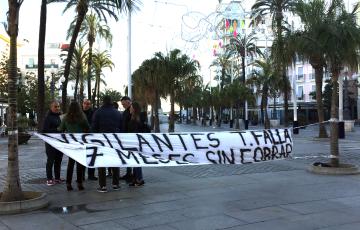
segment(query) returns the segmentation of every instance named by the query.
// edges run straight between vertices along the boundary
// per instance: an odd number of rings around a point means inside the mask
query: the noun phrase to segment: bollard
[[[245,130],[248,130],[249,126],[249,120],[245,120]]]
[[[293,121],[293,134],[299,134],[299,128],[296,128],[299,126],[299,122],[297,121]]]
[[[345,134],[344,121],[339,121],[338,124],[338,137],[339,139],[343,139],[345,138]]]
[[[233,128],[233,119],[231,119],[230,122],[230,128]]]

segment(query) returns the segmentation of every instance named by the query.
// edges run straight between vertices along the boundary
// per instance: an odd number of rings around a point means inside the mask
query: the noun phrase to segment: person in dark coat
[[[141,119],[140,115],[141,111],[141,108],[138,102],[133,101],[130,107],[130,110],[131,118],[128,125],[128,132],[131,133],[140,133],[144,132],[144,127],[147,125]],[[133,176],[132,181],[133,182],[129,183],[129,186],[141,186],[145,183],[143,179],[142,168],[140,167],[134,167],[133,170]]]
[[[109,97],[107,94],[103,99],[103,105],[99,109],[94,112],[92,123],[92,131],[96,133],[118,133],[122,132],[122,117],[120,112],[113,107],[110,95]],[[99,185],[100,187],[96,190],[99,192],[107,192],[106,181],[106,168],[103,167],[98,169],[99,179]],[[114,190],[118,190],[120,188],[119,183],[119,168],[115,167],[111,169],[113,174],[112,177],[112,186]]]
[[[131,103],[131,99],[127,96],[123,96],[120,101],[124,109],[125,109],[122,114],[122,124],[124,134],[129,132],[129,126],[128,128],[131,118],[130,109]],[[126,170],[126,174],[119,179],[126,180],[126,182],[130,182],[133,180],[133,176],[131,172],[132,171],[131,168],[128,167]]]
[[[91,101],[89,99],[85,99],[82,104],[82,109],[86,117],[88,122],[90,125],[91,126],[92,119],[94,112],[94,111],[91,106]],[[88,179],[96,181],[98,179],[95,175],[95,168],[88,168]],[[84,177],[85,179],[85,175],[84,173]]]
[[[47,178],[46,185],[51,186],[64,181],[60,177],[61,165],[63,153],[46,143],[45,143],[47,159],[46,166],[46,170]],[[58,128],[61,122],[60,115],[60,107],[59,102],[53,101],[50,105],[50,109],[47,114],[44,120],[42,132],[45,133],[59,133]],[[54,167],[54,172],[55,180],[53,177],[53,169]]]

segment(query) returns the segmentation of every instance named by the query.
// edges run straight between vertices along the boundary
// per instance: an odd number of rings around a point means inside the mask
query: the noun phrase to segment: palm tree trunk
[[[88,98],[91,99],[91,72],[92,58],[92,54],[93,42],[90,38],[89,41],[89,46],[88,55],[87,72],[87,82],[88,94]]]
[[[319,126],[319,138],[326,138],[328,137],[325,126],[324,121],[324,113],[322,97],[322,86],[323,72],[323,68],[321,65],[321,68],[316,68],[315,71],[316,91],[316,97],[317,107]]]
[[[339,160],[339,155],[338,134],[338,85],[339,71],[334,70],[336,71],[332,71],[332,81],[333,87],[331,101],[331,118],[332,122],[330,122],[330,142],[331,158],[330,162],[333,167],[338,167],[340,163]]]
[[[154,129],[155,133],[159,133],[160,131],[159,116],[158,112],[159,108],[159,94],[158,90],[155,90],[155,104],[154,108],[155,112],[154,121]]]
[[[94,91],[92,97],[93,97],[92,100],[92,104],[95,105],[96,105],[96,100],[97,92],[96,94],[97,90],[97,86],[99,82],[99,77],[100,79],[99,73],[96,73],[96,77],[95,82]]]
[[[196,125],[197,117],[197,108],[195,107],[193,107],[193,115],[192,113],[193,117],[192,115],[193,123],[195,125]]]
[[[80,104],[82,105],[84,98],[84,86],[83,77],[84,77],[82,73],[82,76],[80,80],[80,94],[79,92],[80,96],[79,94],[80,100]]]
[[[236,104],[236,118],[235,125],[235,129],[240,129],[240,125],[239,121],[240,117],[240,107],[238,101]]]
[[[63,111],[65,112],[67,103],[67,89],[68,79],[70,72],[71,63],[73,55],[75,48],[76,41],[81,27],[81,25],[84,19],[88,9],[87,5],[86,7],[82,7],[80,12],[78,12],[77,17],[76,23],[74,28],[71,40],[65,65],[64,72],[64,79],[65,79],[62,86],[62,101],[61,106]]]
[[[264,113],[265,117],[264,126],[265,129],[270,129],[270,123],[267,109],[268,101],[268,96],[266,93],[264,97],[262,100],[264,100],[263,103],[262,103],[264,107],[263,108]]]
[[[100,74],[99,76],[97,88],[97,106],[99,109],[100,101]]]
[[[21,4],[19,4],[17,0],[9,1],[8,28],[8,33],[10,37],[10,53],[9,58],[8,81],[8,103],[9,107],[8,122],[8,161],[7,176],[3,192],[1,196],[0,201],[7,202],[24,200],[24,196],[22,191],[19,173],[18,146],[18,137],[17,114],[17,85],[16,83],[18,79],[17,72],[17,47],[18,25],[19,12]]]
[[[169,120],[169,125],[168,132],[174,132],[174,110],[175,98],[174,93],[171,93],[170,96],[170,107],[171,105],[170,109]]]
[[[78,87],[80,75],[80,70],[81,66],[80,68],[78,67],[77,66],[76,74],[76,78],[74,92],[74,100],[77,101],[79,100],[77,100],[78,96],[77,98],[78,91]]]
[[[42,130],[43,121],[45,116],[45,90],[44,69],[44,60],[45,54],[44,50],[45,44],[46,31],[47,11],[47,0],[42,0],[41,6],[40,19],[39,33],[38,54],[38,81],[37,88],[38,86],[37,97],[37,119],[38,117],[37,123],[38,121],[37,127],[39,131]]]

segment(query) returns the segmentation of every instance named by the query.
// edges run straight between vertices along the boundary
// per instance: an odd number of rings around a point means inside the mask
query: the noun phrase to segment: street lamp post
[[[338,127],[339,131],[338,132],[338,136],[340,139],[344,139],[345,137],[345,132],[343,116],[343,78],[341,75],[338,80],[339,88],[339,118]]]

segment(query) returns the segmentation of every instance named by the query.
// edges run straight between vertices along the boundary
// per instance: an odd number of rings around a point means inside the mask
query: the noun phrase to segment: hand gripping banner
[[[269,130],[260,130],[217,132],[192,132],[170,133],[72,133],[43,134],[37,133],[36,135],[52,146],[83,165],[89,167],[146,167],[169,166],[204,164],[243,164],[281,159],[289,157],[293,148],[293,143],[291,133],[288,129],[273,129]]]

